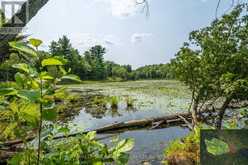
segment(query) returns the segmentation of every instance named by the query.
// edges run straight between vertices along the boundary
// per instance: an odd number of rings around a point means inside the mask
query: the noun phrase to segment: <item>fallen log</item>
[[[110,133],[121,129],[137,127],[146,127],[153,126],[153,123],[160,123],[160,125],[170,125],[184,123],[185,121],[181,118],[179,116],[183,117],[185,119],[191,120],[191,114],[189,113],[179,113],[181,114],[176,114],[168,116],[153,118],[144,119],[127,121],[128,122],[123,122],[107,125],[103,127],[99,128],[95,130],[98,133]]]
[[[55,140],[72,137],[82,134],[85,134],[92,131],[96,131],[99,134],[111,134],[104,137],[97,138],[94,140],[101,140],[114,136],[113,134],[123,132],[127,130],[131,130],[144,128],[149,127],[152,129],[157,129],[180,124],[185,124],[191,129],[188,121],[191,121],[191,114],[189,113],[179,113],[181,114],[176,114],[168,116],[153,118],[144,119],[127,121],[125,122],[116,123],[104,126],[100,128],[93,130],[75,133],[67,135],[63,135],[54,137],[53,140]],[[20,149],[20,146],[23,142],[23,140],[14,140],[16,141],[11,141],[1,144],[0,143],[0,148],[5,148],[3,149],[9,148],[9,151],[2,151],[7,154],[1,155],[0,153],[0,160],[6,160],[20,150],[18,147],[18,145]],[[29,137],[24,141],[28,142],[31,141],[36,137],[34,136],[30,137]],[[155,127],[154,125],[155,122]]]
[[[124,129],[128,128],[129,129],[145,127],[152,127],[153,125],[153,123],[161,123],[155,128],[160,128],[166,126],[170,126],[178,124],[184,124],[186,120],[191,120],[191,114],[189,113],[181,113],[179,114],[175,114],[167,116],[162,117],[150,118],[146,119],[134,120],[123,122],[116,123],[107,125],[96,129],[82,132],[73,133],[73,134],[57,136],[53,138],[55,140],[65,138],[72,137],[76,136],[80,134],[85,134],[92,131],[96,131],[98,134],[111,133],[117,132]],[[0,146],[9,147],[21,144],[23,143],[23,140],[13,140],[15,141],[11,141],[1,144],[0,145]],[[26,138],[25,142],[31,141],[36,137],[34,136],[33,136]],[[185,123],[188,125],[189,121],[188,123]]]

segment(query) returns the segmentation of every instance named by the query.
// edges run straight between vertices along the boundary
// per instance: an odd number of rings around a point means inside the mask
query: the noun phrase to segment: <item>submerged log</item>
[[[184,122],[190,120],[191,120],[191,114],[189,113],[181,113],[179,114],[175,114],[168,116],[153,118],[144,119],[127,121],[128,122],[123,122],[111,124],[96,129],[83,132],[75,133],[67,135],[57,136],[53,138],[55,140],[64,138],[73,137],[81,134],[85,134],[92,131],[96,131],[99,134],[114,133],[119,131],[123,131],[123,129],[129,129],[149,127],[154,128],[152,127],[154,123],[160,123],[158,124],[160,125],[155,128],[159,128],[167,126],[171,126],[181,124],[185,124],[189,125],[189,122]],[[10,147],[24,143],[23,142],[23,140],[14,140],[16,141],[11,141],[1,144],[0,145],[6,147]],[[26,142],[33,140],[36,137],[34,136],[26,138]]]
[[[181,113],[179,114],[175,114],[173,115],[160,117],[143,119],[137,120],[133,120],[125,122],[121,122],[104,126],[95,130],[98,133],[109,133],[123,129],[128,128],[130,129],[136,127],[134,128],[147,127],[153,127],[153,123],[159,123],[160,126],[158,126],[155,128],[161,127],[175,125],[183,123],[185,123],[185,120],[191,120],[191,114],[189,113]],[[187,122],[186,124],[188,124]]]

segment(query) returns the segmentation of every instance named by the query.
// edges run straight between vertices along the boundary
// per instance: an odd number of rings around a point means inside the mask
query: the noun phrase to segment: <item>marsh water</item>
[[[155,117],[159,117],[181,112],[185,112],[190,102],[190,93],[188,89],[180,83],[176,81],[162,80],[152,80],[148,81],[109,82],[105,83],[97,82],[88,83],[77,85],[69,86],[69,91],[77,93],[84,99],[85,104],[83,104],[79,113],[79,114],[74,117],[71,122],[86,130],[91,130],[110,124],[118,122]],[[185,128],[179,127],[172,127],[154,130],[147,128],[133,131],[131,130],[118,133],[120,138],[124,138],[131,137],[135,139],[135,146],[132,152],[129,164],[140,164],[147,161],[153,164],[160,164],[160,162],[163,158],[163,149],[173,140],[182,137],[188,134],[189,130]],[[113,108],[113,97],[117,103],[116,108]]]

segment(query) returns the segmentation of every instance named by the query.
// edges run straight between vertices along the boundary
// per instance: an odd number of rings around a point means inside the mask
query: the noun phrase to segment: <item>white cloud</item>
[[[119,38],[115,37],[117,36],[111,35],[105,35],[103,39],[105,43],[105,44],[110,45],[120,45],[121,42],[120,42]]]
[[[144,39],[152,36],[152,33],[134,33],[131,37],[131,42],[134,43],[139,43],[143,41],[144,41]]]
[[[141,6],[139,5],[137,5],[137,0],[95,0],[95,2],[103,2],[109,5],[110,5],[112,15],[121,18],[125,18],[125,17],[133,15],[138,12]]]
[[[107,48],[111,46],[115,46],[120,44],[120,40],[115,36],[110,34],[111,35],[106,35],[102,34],[100,35],[96,35],[88,33],[82,33],[78,34],[72,34],[68,36],[70,39],[74,47],[78,49],[82,52],[88,49],[93,46],[97,45],[101,45]]]

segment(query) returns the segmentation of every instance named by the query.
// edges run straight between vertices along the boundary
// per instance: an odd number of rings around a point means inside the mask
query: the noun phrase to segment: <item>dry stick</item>
[[[186,120],[183,116],[179,115],[177,116],[182,119],[187,125],[190,130],[193,130],[193,127],[190,122]]]

